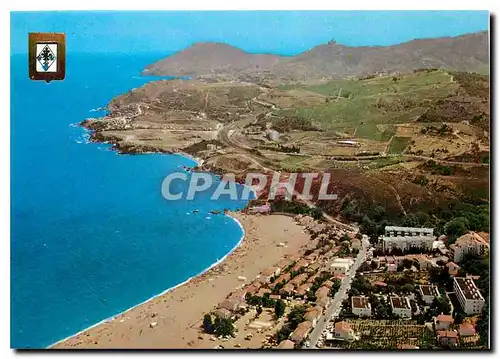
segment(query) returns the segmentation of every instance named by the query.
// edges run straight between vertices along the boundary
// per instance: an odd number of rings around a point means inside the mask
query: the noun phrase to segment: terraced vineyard
[[[353,330],[361,338],[357,341],[351,342],[336,342],[335,345],[345,349],[396,349],[398,345],[403,344],[415,345],[422,349],[431,347],[437,345],[433,331],[424,325],[418,325],[415,321],[393,320],[347,320]]]

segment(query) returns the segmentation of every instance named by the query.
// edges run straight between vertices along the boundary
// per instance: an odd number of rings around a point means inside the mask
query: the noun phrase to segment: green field
[[[378,125],[374,123],[367,123],[363,123],[358,125],[355,135],[356,137],[385,142],[390,140],[392,136],[394,136],[396,132],[395,126],[391,125]]]
[[[324,104],[294,108],[275,110],[274,115],[287,117],[294,116],[306,119],[322,130],[327,130],[344,126],[352,127],[363,123],[362,128],[358,129],[360,137],[385,140],[389,134],[376,133],[372,134],[373,128],[366,124],[394,124],[411,122],[424,113],[430,102],[445,98],[454,92],[458,87],[457,83],[450,81],[451,77],[448,73],[441,71],[433,71],[408,74],[400,77],[387,76],[377,77],[370,79],[338,79],[316,85],[294,85],[282,86],[279,90],[302,89],[318,93],[328,97]]]
[[[411,141],[411,137],[398,137],[394,136],[391,141],[389,146],[388,153],[391,154],[398,154],[402,153],[407,146],[410,141]]]

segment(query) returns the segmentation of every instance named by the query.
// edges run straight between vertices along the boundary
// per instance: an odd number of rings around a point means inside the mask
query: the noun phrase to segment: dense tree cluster
[[[275,306],[274,308],[276,317],[279,318],[283,316],[285,312],[286,306],[285,302],[282,300],[280,299],[275,302]]]
[[[477,203],[466,203],[458,201],[453,201],[431,209],[422,208],[412,213],[408,213],[406,216],[400,213],[388,212],[383,206],[371,204],[359,199],[348,199],[343,202],[340,212],[343,217],[348,220],[359,223],[361,233],[369,236],[371,242],[374,244],[378,243],[378,237],[383,234],[386,226],[425,227],[434,228],[434,234],[438,236],[445,233],[445,229],[456,238],[459,233],[464,233],[469,230],[476,231],[484,231],[489,232],[489,205]],[[414,251],[420,251],[416,247]],[[464,218],[465,220],[460,219],[456,220],[458,218]]]
[[[278,343],[288,338],[293,331],[297,328],[298,324],[304,321],[304,317],[306,312],[306,307],[303,305],[296,305],[290,312],[287,317],[287,323],[282,326],[280,330],[276,334],[276,339]]]
[[[224,318],[217,316],[215,318],[212,322],[212,316],[209,314],[205,314],[203,320],[203,328],[205,332],[210,334],[214,334],[218,336],[228,336],[234,334],[234,328],[233,321],[229,318]]]
[[[271,203],[271,210],[274,212],[282,212],[289,213],[306,215],[310,216],[315,219],[321,219],[323,216],[323,212],[319,209],[315,207],[311,208],[305,204],[295,201],[280,200],[276,200]]]

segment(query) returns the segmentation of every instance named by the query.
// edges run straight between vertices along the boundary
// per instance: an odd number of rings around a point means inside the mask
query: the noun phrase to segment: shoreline
[[[258,277],[262,271],[275,264],[284,257],[297,254],[311,239],[292,218],[285,216],[271,216],[249,215],[237,211],[227,214],[244,230],[240,241],[222,258],[195,276],[122,312],[64,339],[58,341],[47,348],[54,349],[172,349],[205,347],[208,343],[200,339],[204,334],[199,330],[204,314],[213,311],[229,294]],[[282,246],[280,242],[285,242],[287,246]],[[244,282],[239,278],[245,277]]]
[[[242,231],[242,234],[239,240],[233,248],[229,252],[216,262],[204,269],[199,273],[172,287],[168,288],[160,293],[153,296],[137,304],[132,306],[125,310],[117,313],[92,325],[66,337],[51,344],[44,349],[54,349],[53,347],[94,328],[104,323],[111,322],[116,319],[120,316],[142,305],[168,293],[169,292],[175,290],[175,289],[187,284],[191,281],[203,275],[215,267],[222,263],[237,249],[241,246],[245,237],[245,230],[242,224],[238,219],[233,216],[229,214],[223,214],[230,218],[239,226]]]
[[[175,290],[177,288],[187,284],[194,279],[202,276],[210,270],[224,262],[233,252],[241,246],[246,234],[243,224],[235,217],[230,213],[237,213],[235,212],[229,212],[222,215],[229,217],[238,225],[242,232],[242,234],[236,245],[232,248],[220,259],[201,271],[197,274],[188,278],[182,282],[172,287],[166,289],[158,294],[156,294],[143,301],[104,319],[77,332],[46,346],[46,349],[52,349],[59,344],[77,336],[103,324],[111,322],[120,316],[142,305],[166,294],[171,291]],[[197,164],[191,168],[192,170],[203,165],[203,160],[183,152],[176,152],[169,155],[177,155],[193,161]],[[71,127],[80,127],[84,134],[92,133],[93,131],[79,124],[70,124]],[[116,154],[120,154],[113,145],[112,143],[104,143],[110,146],[110,149],[115,150]],[[150,153],[143,153],[146,154],[159,154],[156,152],[152,152]],[[92,143],[89,138],[88,143]],[[169,154],[167,153],[158,153],[161,154]],[[103,142],[93,142],[96,143],[101,143]]]

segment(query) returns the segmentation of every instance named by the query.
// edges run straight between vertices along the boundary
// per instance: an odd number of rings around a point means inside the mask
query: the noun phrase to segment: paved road
[[[359,267],[365,260],[366,251],[369,245],[368,239],[362,239],[362,248],[358,254],[353,265],[350,270],[349,275],[344,278],[338,291],[325,311],[325,314],[321,316],[312,332],[309,336],[309,342],[310,344],[309,349],[316,349],[317,342],[321,334],[330,320],[337,316],[340,311],[341,305],[344,299],[347,298],[347,294],[351,283],[356,274],[356,272]]]

